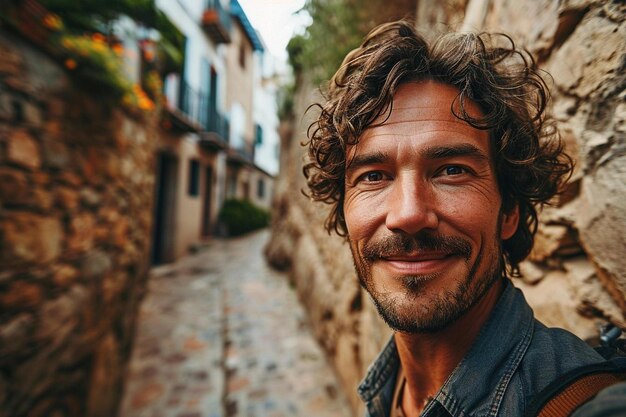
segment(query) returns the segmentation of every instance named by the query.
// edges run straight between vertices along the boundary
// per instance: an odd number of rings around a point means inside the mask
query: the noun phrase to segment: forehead
[[[365,130],[359,139],[361,146],[366,142],[370,142],[376,138],[380,139],[389,135],[396,137],[425,137],[432,133],[442,137],[460,138],[465,137],[487,139],[488,132],[474,128],[466,122],[453,115],[452,108],[456,114],[461,114],[460,101],[457,97],[460,91],[453,86],[434,81],[425,81],[402,84],[394,94],[392,111],[387,119],[385,114],[372,124],[385,123]],[[470,116],[480,119],[483,115],[477,104],[467,98],[464,102],[464,109]]]

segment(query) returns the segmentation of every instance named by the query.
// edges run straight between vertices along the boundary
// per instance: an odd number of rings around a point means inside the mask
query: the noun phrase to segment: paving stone
[[[242,238],[211,241],[207,249],[172,264],[152,270],[148,293],[141,307],[136,337],[120,417],[236,417],[270,417],[274,416],[305,417],[350,417],[350,409],[336,378],[306,323],[305,313],[285,276],[272,270],[266,264],[261,252],[269,233],[263,231]]]

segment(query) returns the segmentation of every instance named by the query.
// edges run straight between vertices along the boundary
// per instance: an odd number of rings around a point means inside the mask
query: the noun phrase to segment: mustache
[[[371,261],[382,258],[394,256],[414,254],[422,252],[429,252],[434,251],[447,253],[451,255],[461,256],[469,261],[472,249],[470,242],[464,239],[457,237],[438,235],[427,232],[421,232],[415,235],[409,235],[401,233],[392,234],[381,239],[367,242],[363,248],[363,256],[366,260]]]

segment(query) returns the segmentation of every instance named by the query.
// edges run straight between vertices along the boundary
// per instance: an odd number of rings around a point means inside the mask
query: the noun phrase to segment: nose
[[[436,229],[440,220],[435,209],[436,203],[435,196],[428,186],[413,178],[406,178],[404,179],[397,179],[394,184],[394,188],[390,194],[387,203],[386,227],[390,230],[399,231],[403,231],[408,234],[413,235],[425,229]]]

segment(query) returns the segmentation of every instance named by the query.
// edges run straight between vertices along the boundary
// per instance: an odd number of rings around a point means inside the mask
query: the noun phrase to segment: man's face
[[[445,327],[467,312],[487,294],[501,275],[501,241],[512,236],[517,227],[518,215],[517,208],[508,214],[501,213],[501,204],[489,142],[488,132],[476,129],[452,115],[451,106],[458,93],[456,88],[435,82],[421,82],[402,85],[394,96],[392,113],[384,125],[367,129],[361,136],[358,144],[348,147],[344,212],[352,254],[361,283],[370,294],[383,318],[394,330],[412,333],[437,331]],[[470,116],[479,117],[481,113],[476,104],[466,101],[465,106]]]

